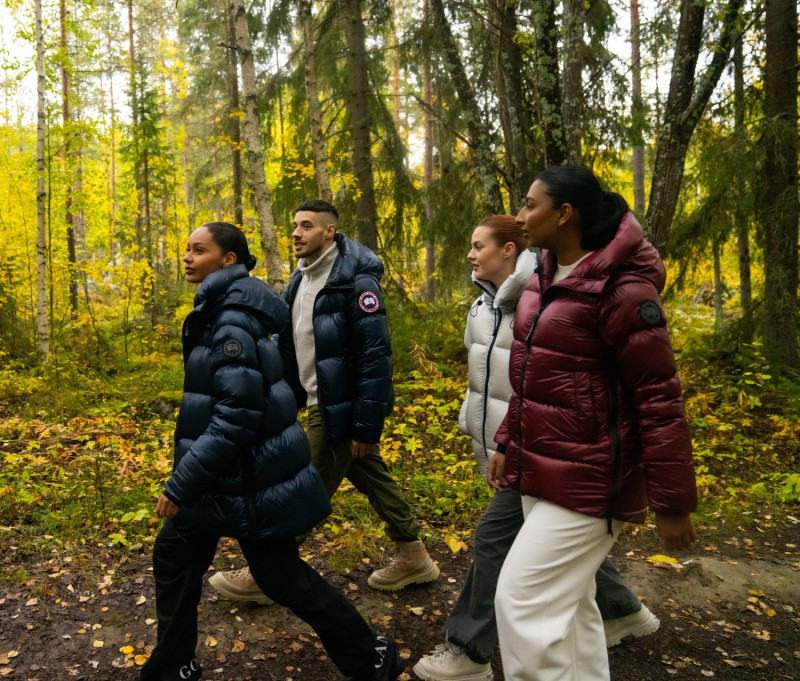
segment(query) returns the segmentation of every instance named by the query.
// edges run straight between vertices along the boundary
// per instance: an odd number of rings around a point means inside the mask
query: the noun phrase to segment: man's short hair
[[[331,213],[338,221],[339,215],[337,209],[333,204],[321,199],[311,199],[300,203],[295,210],[295,213],[302,211],[307,211],[317,213]]]

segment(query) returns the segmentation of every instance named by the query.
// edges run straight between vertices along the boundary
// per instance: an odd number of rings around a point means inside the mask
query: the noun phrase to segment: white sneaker
[[[660,623],[659,619],[643,604],[642,608],[637,612],[627,616],[612,620],[603,621],[607,647],[612,647],[617,645],[625,638],[631,636],[636,638],[645,636],[653,633],[658,630]]]
[[[424,681],[493,681],[494,676],[489,663],[483,664],[473,662],[466,654],[463,648],[449,642],[444,644],[437,645],[433,653],[420,659],[412,669],[416,676]]]

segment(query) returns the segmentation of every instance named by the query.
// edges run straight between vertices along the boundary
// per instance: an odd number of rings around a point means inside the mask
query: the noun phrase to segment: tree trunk
[[[798,115],[797,111],[798,65],[797,41],[798,15],[796,0],[766,0],[766,55],[764,85],[765,95],[764,105],[765,123],[764,145],[766,150],[765,177],[766,192],[765,201],[764,250],[765,266],[764,315],[765,352],[771,360],[790,367],[798,367],[797,328],[798,249],[798,180],[797,175],[798,153]]]
[[[369,77],[366,61],[366,53],[364,31],[360,0],[343,0],[342,7],[347,24],[346,35],[348,47],[348,64],[350,88],[349,107],[352,135],[353,162],[358,192],[356,202],[357,240],[373,250],[378,249],[377,215],[371,154],[370,118],[368,105]]]
[[[226,49],[229,105],[228,131],[231,143],[231,154],[233,189],[234,217],[235,224],[243,226],[242,175],[241,151],[240,112],[239,89],[237,61],[235,48],[236,38],[233,14],[229,6],[227,13],[227,37],[228,49]]]
[[[429,0],[429,6],[433,16],[433,22],[438,30],[446,63],[461,105],[470,140],[470,148],[481,180],[486,212],[495,214],[505,212],[488,130],[483,122],[474,91],[469,81],[445,14],[443,0]]]
[[[582,161],[581,149],[583,125],[583,91],[582,76],[584,61],[584,36],[585,10],[584,0],[563,0],[563,17],[562,21],[564,54],[562,111],[564,135],[568,163],[580,165]]]
[[[632,89],[632,136],[633,140],[632,163],[634,206],[634,212],[641,217],[645,215],[645,168],[643,130],[644,120],[644,108],[642,96],[641,62],[640,51],[640,27],[639,0],[630,0],[630,25]]]
[[[327,164],[327,156],[322,124],[322,116],[317,85],[316,64],[316,46],[312,15],[311,0],[300,0],[300,10],[303,34],[305,61],[304,59],[305,87],[309,115],[310,137],[317,181],[319,198],[332,203],[333,198]]]
[[[715,314],[715,329],[718,334],[722,330],[723,318],[723,301],[722,288],[723,284],[721,266],[721,246],[720,239],[715,238],[712,243],[713,270],[714,276],[714,290],[713,295]]]
[[[49,355],[49,328],[47,308],[47,241],[46,226],[47,194],[45,178],[46,80],[41,0],[35,0],[35,22],[37,89],[36,195],[37,217],[36,262],[37,269],[36,288],[36,332],[38,349],[46,359]]]
[[[65,0],[60,0],[59,6],[60,12],[60,30],[61,66],[60,70],[62,90],[62,115],[64,140],[62,150],[62,154],[66,177],[70,176],[69,170],[71,163],[71,145],[69,76],[67,66],[67,51],[66,28],[67,13]],[[74,215],[72,210],[73,192],[72,182],[68,180],[66,188],[65,206],[64,207],[65,215],[68,265],[69,297],[70,308],[73,319],[78,315],[78,289]]]
[[[497,83],[498,111],[502,125],[506,155],[506,179],[509,196],[509,212],[513,214],[520,208],[531,182],[534,173],[528,160],[529,132],[531,128],[522,78],[524,72],[522,55],[518,44],[514,39],[517,34],[518,26],[515,3],[504,0],[495,0],[488,4],[496,28],[492,33],[497,54]]]
[[[737,138],[737,150],[734,186],[739,199],[736,203],[735,212],[739,273],[740,304],[742,315],[742,338],[747,344],[753,341],[753,313],[748,220],[744,205],[745,181],[743,163],[746,139],[745,118],[745,106],[742,41],[741,36],[735,43],[733,63],[734,67],[734,109],[735,113],[734,128]]]
[[[650,240],[663,256],[667,255],[671,225],[677,205],[684,169],[684,163],[693,132],[726,65],[732,45],[741,33],[739,15],[743,0],[729,0],[724,19],[717,48],[705,73],[698,77],[695,71],[703,40],[703,25],[706,5],[695,0],[682,0],[679,26],[663,123],[657,142],[649,204],[646,215],[646,226]]]
[[[558,28],[556,22],[556,0],[537,0],[533,3],[532,20],[535,30],[536,41],[535,56],[535,77],[537,89],[540,121],[544,140],[545,166],[560,165],[566,162],[568,157],[563,123],[558,51]]]
[[[261,243],[267,270],[267,282],[277,290],[283,290],[282,270],[275,231],[275,225],[271,207],[269,190],[266,182],[259,128],[259,118],[256,103],[256,76],[245,7],[242,0],[231,0],[231,11],[233,12],[237,47],[241,66],[242,92],[244,99],[244,136],[248,162],[251,174],[255,204],[261,228]]]
[[[423,188],[425,200],[425,215],[427,223],[428,238],[426,240],[425,265],[426,284],[425,289],[425,300],[430,303],[434,302],[436,294],[436,281],[435,277],[436,261],[436,250],[431,227],[435,217],[434,205],[431,196],[431,188],[433,180],[433,144],[434,128],[430,39],[425,41],[423,52],[423,95],[424,109],[423,113],[424,127],[424,158]],[[425,0],[423,8],[423,23],[427,25],[429,14],[429,0]]]

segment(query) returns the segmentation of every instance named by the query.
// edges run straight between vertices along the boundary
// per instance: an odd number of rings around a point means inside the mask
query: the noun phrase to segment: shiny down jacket
[[[675,364],[659,294],[665,282],[665,269],[654,247],[643,239],[643,231],[630,212],[624,217],[612,242],[583,260],[567,278],[551,285],[556,266],[554,254],[542,252],[538,269],[517,306],[510,370],[513,392],[507,416],[495,439],[506,451],[506,479],[524,493],[587,515],[642,523],[648,507],[659,512],[685,514],[696,509],[697,497],[690,439]]]
[[[316,297],[313,308],[314,349],[318,388],[318,404],[324,416],[326,438],[333,444],[349,439],[366,443],[379,443],[386,416],[390,413],[394,403],[392,376],[391,346],[384,303],[379,283],[384,271],[380,259],[371,250],[341,234],[335,234],[335,240],[339,251],[325,285]],[[279,333],[279,342],[288,380],[300,405],[304,405],[308,396],[300,383],[292,332]],[[290,308],[293,305],[303,274],[295,269],[283,294]]]
[[[283,329],[289,322],[288,308],[280,296],[262,281],[250,276],[244,265],[234,265],[207,275],[196,294],[193,309],[183,325],[184,392],[174,437],[174,466],[164,494],[180,507],[180,520],[223,536],[273,538],[295,536],[309,530],[330,512],[330,504],[319,474],[311,464],[308,440],[298,421],[294,394],[283,377],[283,368],[278,347],[270,335]]]
[[[468,312],[464,338],[468,353],[469,384],[459,417],[459,429],[472,437],[473,452],[481,474],[485,476],[488,461],[496,450],[494,436],[507,412],[512,389],[509,378],[509,359],[513,335],[512,331],[516,305],[535,268],[536,258],[532,252],[525,250],[517,257],[515,270],[496,291],[492,282],[472,279],[483,292]]]

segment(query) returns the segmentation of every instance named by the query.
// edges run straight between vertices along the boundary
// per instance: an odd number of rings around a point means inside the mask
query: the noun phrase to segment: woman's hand
[[[351,443],[351,454],[354,459],[362,459],[368,455],[378,451],[378,443],[366,443],[353,440]]]
[[[688,548],[692,542],[696,541],[697,537],[690,515],[670,514],[656,512],[655,517],[656,529],[666,549],[679,549]]]
[[[505,454],[496,451],[488,463],[486,478],[488,483],[493,489],[498,490],[503,487],[507,486],[504,473],[505,465]]]
[[[165,518],[177,515],[179,507],[167,497],[163,493],[159,498],[155,507],[155,512],[159,518]]]

